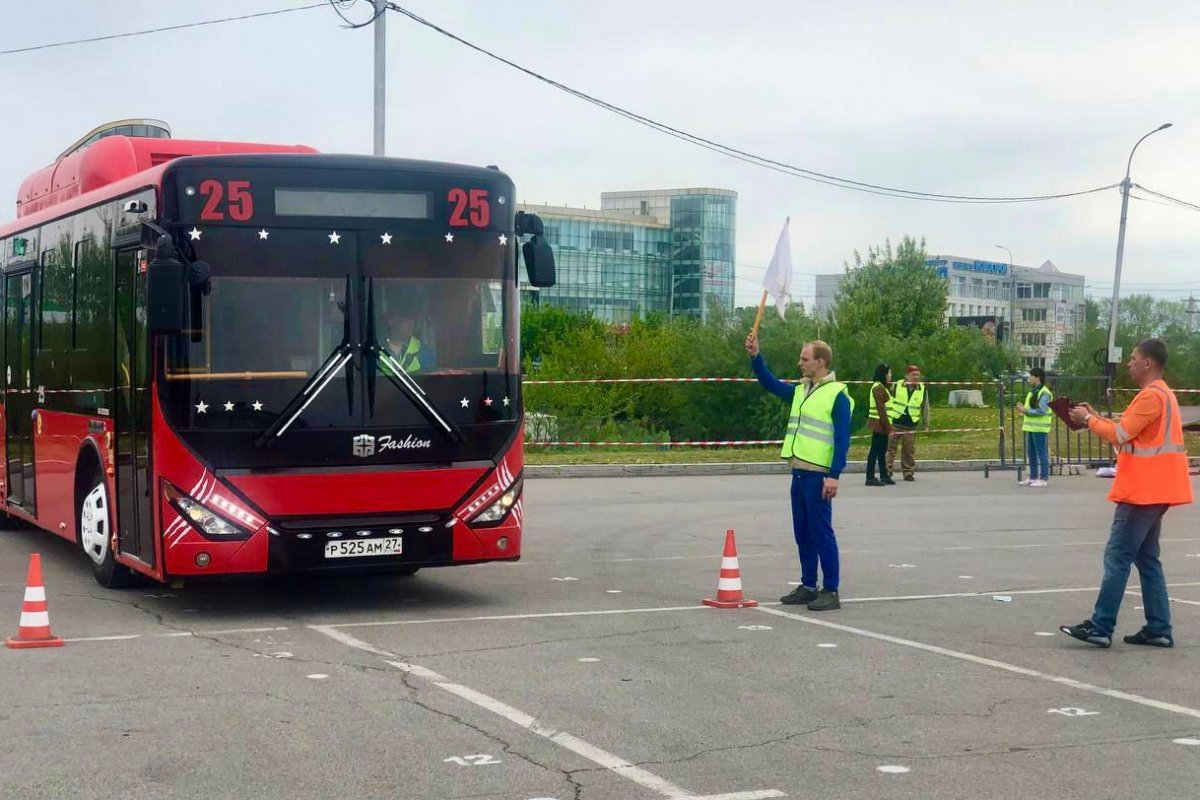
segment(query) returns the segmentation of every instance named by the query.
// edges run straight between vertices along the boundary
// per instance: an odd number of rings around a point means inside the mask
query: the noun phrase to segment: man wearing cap
[[[930,418],[928,397],[919,366],[910,364],[906,369],[905,381],[896,383],[889,409],[893,430],[888,446],[886,462],[888,474],[894,473],[896,450],[900,447],[904,481],[915,481],[915,431],[923,423],[923,430],[929,431]]]

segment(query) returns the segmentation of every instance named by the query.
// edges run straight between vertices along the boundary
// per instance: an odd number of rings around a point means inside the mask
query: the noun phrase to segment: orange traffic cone
[[[718,583],[717,599],[705,598],[703,604],[719,608],[735,608],[754,607],[759,604],[756,600],[744,599],[740,575],[734,531],[730,529],[727,531]]]
[[[63,646],[65,640],[52,634],[48,614],[46,598],[41,569],[40,554],[35,553],[31,556],[23,605],[16,637],[6,639],[5,644],[8,648],[21,649],[27,648]]]

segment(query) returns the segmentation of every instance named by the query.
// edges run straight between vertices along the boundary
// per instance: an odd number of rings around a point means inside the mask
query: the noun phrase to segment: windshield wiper
[[[429,401],[425,392],[396,358],[378,343],[375,328],[372,279],[368,278],[367,301],[367,338],[364,348],[365,361],[364,368],[367,379],[367,394],[369,414],[374,417],[375,384],[378,367],[381,360],[385,368],[382,372],[386,378],[413,402],[426,418],[437,426],[446,437],[455,442],[463,441],[465,437],[459,428],[441,416]]]
[[[322,364],[301,389],[289,402],[275,420],[255,441],[255,446],[260,448],[272,440],[282,436],[353,357],[353,349],[348,309],[343,309],[343,338]],[[352,376],[348,370],[347,375],[347,387],[351,415],[353,411]],[[345,298],[350,299],[350,279],[347,275]]]

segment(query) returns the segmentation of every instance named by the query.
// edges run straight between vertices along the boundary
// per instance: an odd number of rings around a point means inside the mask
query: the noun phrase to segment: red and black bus
[[[0,226],[3,309],[3,476],[0,487],[7,515],[79,543],[103,586],[122,586],[137,572],[161,581],[270,572],[342,569],[411,573],[422,567],[518,559],[521,551],[523,450],[519,344],[518,249],[534,285],[553,285],[554,259],[536,216],[517,212],[512,179],[494,167],[318,153],[311,148],[114,135],[98,139],[27,178],[19,191],[17,221]]]

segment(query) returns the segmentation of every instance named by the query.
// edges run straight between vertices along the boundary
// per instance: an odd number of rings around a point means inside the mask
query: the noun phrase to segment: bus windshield
[[[471,426],[514,423],[517,417],[515,283],[510,250],[491,235],[463,233],[453,242],[377,231],[214,228],[189,241],[190,255],[211,265],[208,284],[192,289],[186,333],[169,338],[161,381],[164,404],[176,426],[204,438],[217,435],[250,437],[256,449],[279,447],[305,454],[328,464],[330,453],[312,445],[310,434],[337,435],[331,447],[353,457],[345,433],[362,429],[385,431],[396,441],[430,442],[428,446],[404,448],[378,460],[422,459],[469,439]]]

